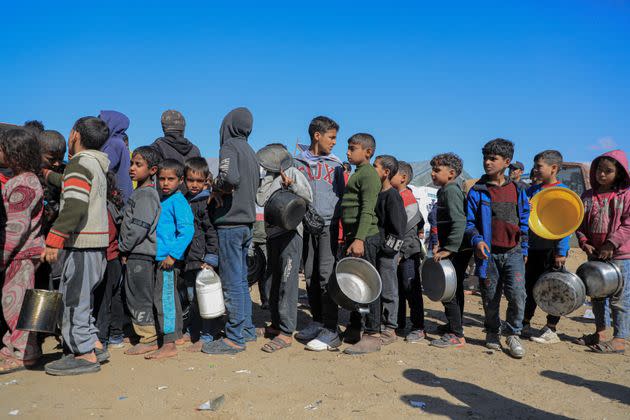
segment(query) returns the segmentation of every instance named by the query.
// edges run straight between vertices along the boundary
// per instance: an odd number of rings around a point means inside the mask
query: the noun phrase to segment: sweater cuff
[[[214,254],[206,254],[204,258],[204,262],[209,265],[216,268],[217,266],[218,268],[219,260],[218,255]]]
[[[53,248],[61,249],[64,247],[65,241],[67,238],[67,236],[62,234],[59,232],[51,230],[48,235],[45,242],[46,246]]]

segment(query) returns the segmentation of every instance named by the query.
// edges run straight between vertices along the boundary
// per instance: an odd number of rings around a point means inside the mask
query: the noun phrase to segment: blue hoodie
[[[570,235],[560,240],[550,240],[542,238],[537,235],[532,231],[529,236],[529,248],[532,250],[542,250],[555,249],[557,255],[566,257],[570,248]],[[559,181],[558,183],[547,185],[540,184],[532,186],[527,190],[527,196],[531,199],[539,192],[543,189],[547,188],[556,187],[567,188],[569,187]]]
[[[109,171],[116,173],[117,188],[121,191],[123,200],[125,203],[131,195],[133,191],[133,187],[131,179],[129,175],[130,161],[129,151],[123,140],[124,135],[129,126],[129,118],[120,112],[114,111],[101,111],[99,118],[107,124],[110,134],[108,139],[101,149],[101,151],[107,154],[110,162]]]
[[[169,256],[177,260],[182,260],[188,247],[192,240],[194,235],[194,217],[191,208],[183,194],[179,191],[176,192],[167,197],[163,197],[161,204],[161,211],[157,227],[157,253],[156,258],[157,262],[165,260]]]

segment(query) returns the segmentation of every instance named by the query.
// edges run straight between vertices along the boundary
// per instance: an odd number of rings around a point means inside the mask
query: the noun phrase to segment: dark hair
[[[109,138],[109,129],[106,123],[99,118],[91,116],[87,116],[81,118],[76,121],[73,127],[73,130],[79,133],[81,145],[87,149],[99,150]]]
[[[534,162],[541,160],[548,165],[558,165],[559,171],[563,161],[563,156],[559,151],[555,150],[546,150],[537,154],[536,154],[534,158]]]
[[[330,130],[339,130],[339,125],[335,121],[328,117],[324,116],[318,116],[313,118],[309,126],[308,130],[311,140],[313,140],[315,133],[319,133],[323,134]]]
[[[346,169],[349,173],[351,171],[352,167],[350,163],[346,161],[344,161],[342,165],[344,168],[345,171]]]
[[[24,123],[24,128],[31,130],[32,130],[37,134],[43,132],[45,129],[44,125],[41,121],[35,120],[29,120]]]
[[[457,177],[461,174],[463,167],[463,162],[461,158],[457,155],[449,152],[449,153],[440,154],[435,156],[431,159],[430,164],[432,168],[443,166],[447,167],[455,171],[455,177]]]
[[[5,156],[6,164],[15,174],[26,172],[39,173],[41,169],[41,154],[37,137],[35,133],[31,130],[20,128],[7,130],[1,134],[0,146]]]
[[[189,171],[198,172],[203,174],[204,178],[209,178],[210,172],[206,158],[198,157],[193,157],[186,160],[185,165],[185,175]]]
[[[111,202],[119,210],[123,208],[124,204],[121,191],[117,188],[116,175],[113,171],[108,171],[106,175],[107,185],[107,201]]]
[[[399,162],[394,156],[388,155],[380,155],[375,158],[375,162],[378,161],[383,168],[390,171],[388,178],[390,180],[397,174],[399,166]]]
[[[184,175],[184,165],[180,162],[174,159],[164,159],[158,166],[158,173],[164,170],[173,170],[178,178],[182,178]]]
[[[129,147],[129,139],[127,134],[125,133],[123,133],[122,137],[123,141],[125,144],[128,149]]]
[[[607,161],[613,163],[616,169],[616,174],[614,182],[614,186],[618,188],[624,186],[629,186],[624,183],[626,176],[626,172],[625,168],[621,164],[621,163],[614,158],[609,156],[603,156],[599,158],[598,157],[597,162],[598,166],[601,161]],[[594,168],[597,169],[597,167]]]
[[[402,174],[407,176],[408,179],[408,183],[412,181],[414,175],[412,166],[408,163],[404,161],[399,161],[398,164],[398,173]]]
[[[46,130],[38,135],[39,144],[41,148],[44,153],[50,153],[55,158],[59,160],[63,160],[66,152],[66,141],[63,135],[57,131],[53,130]]]
[[[358,133],[351,136],[348,140],[348,144],[359,145],[365,149],[371,149],[374,154],[376,147],[376,142],[374,138],[371,134],[365,133]]]
[[[494,155],[500,156],[506,159],[512,159],[514,152],[514,145],[511,141],[501,138],[497,138],[486,143],[482,149],[482,153],[484,157]]]
[[[159,165],[161,158],[161,156],[158,151],[154,148],[150,146],[142,146],[137,148],[133,151],[132,156],[139,155],[146,161],[149,168],[155,167]]]

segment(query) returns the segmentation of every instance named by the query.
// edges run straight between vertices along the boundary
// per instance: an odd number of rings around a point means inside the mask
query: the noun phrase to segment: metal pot
[[[561,316],[569,314],[581,307],[584,303],[586,298],[586,288],[583,282],[578,276],[563,269],[555,270],[545,272],[541,275],[534,286],[533,293],[534,299],[537,305],[545,312],[551,315],[557,316]]]
[[[17,323],[16,329],[28,331],[50,333],[55,333],[58,325],[60,325],[62,311],[63,307],[62,294],[57,291],[52,291],[40,289],[27,289],[24,298]]]
[[[576,274],[585,283],[587,295],[593,298],[605,298],[617,294],[624,286],[624,280],[621,271],[614,263],[606,261],[589,261],[584,263],[577,269]]]
[[[265,206],[264,213],[265,222],[273,226],[277,226],[287,230],[294,230],[302,221],[307,209],[306,201],[292,192],[284,189],[281,189],[272,194]]]
[[[379,274],[375,267],[365,260],[360,258],[350,257],[346,257],[338,262],[335,272],[337,276],[332,276],[328,284],[328,291],[333,301],[339,306],[352,311],[356,310],[366,314],[369,310],[367,305],[373,302],[381,296],[382,282]]]
[[[421,270],[422,287],[425,295],[433,301],[449,302],[455,297],[457,286],[457,278],[455,269],[451,261],[447,259],[436,262],[431,258],[426,258],[422,265]]]

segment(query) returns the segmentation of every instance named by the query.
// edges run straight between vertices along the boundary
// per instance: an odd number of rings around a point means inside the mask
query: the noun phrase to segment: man
[[[509,167],[509,173],[510,179],[516,183],[519,188],[527,190],[530,186],[528,184],[521,180],[521,178],[524,172],[524,165],[521,161],[516,161],[511,163]]]

